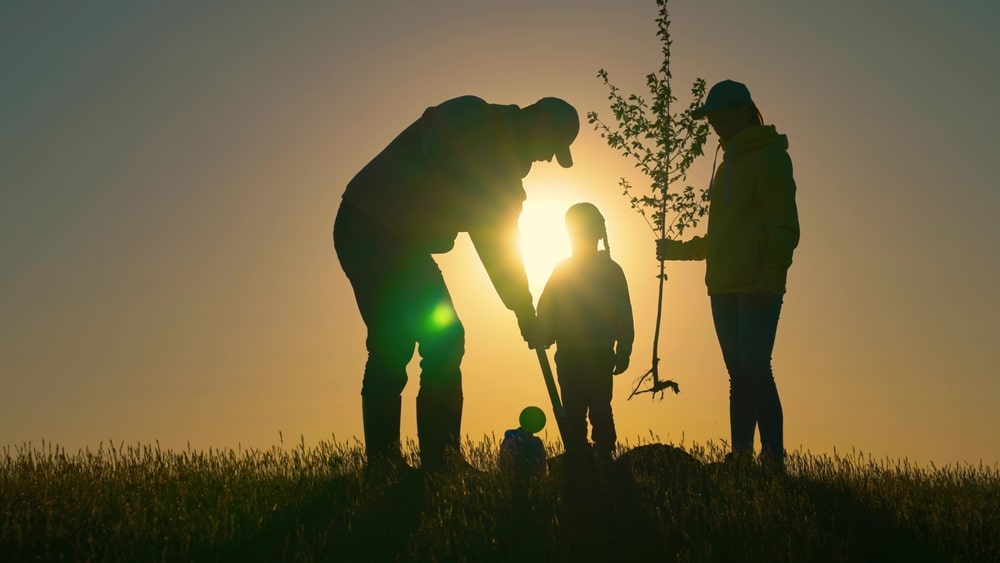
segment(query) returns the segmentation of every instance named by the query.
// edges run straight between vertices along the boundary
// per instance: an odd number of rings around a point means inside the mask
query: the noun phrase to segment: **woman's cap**
[[[696,119],[705,118],[707,114],[727,107],[733,105],[748,105],[756,108],[750,94],[749,90],[745,84],[731,80],[724,80],[714,85],[710,90],[703,105],[692,112],[692,117]]]

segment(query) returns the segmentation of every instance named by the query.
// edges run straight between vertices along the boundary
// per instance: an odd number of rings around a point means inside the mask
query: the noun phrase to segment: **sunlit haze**
[[[366,332],[333,248],[331,231],[340,198],[349,179],[428,106],[467,93],[498,103],[527,105],[544,96],[565,97],[584,117],[570,169],[540,161],[525,180],[522,247],[535,299],[555,263],[570,254],[562,216],[575,201],[591,201],[605,213],[612,255],[625,270],[635,310],[636,342],[630,370],[616,379],[613,404],[621,441],[719,442],[728,438],[728,382],[713,328],[702,263],[669,263],[659,353],[662,371],[680,384],[680,395],[626,400],[632,384],[652,364],[658,271],[651,229],[620,193],[620,177],[641,188],[649,182],[586,123],[586,111],[613,121],[599,69],[624,91],[646,95],[645,75],[660,68],[654,0],[569,2],[431,0],[424,2],[192,2],[146,3],[7,2],[0,5],[0,351],[0,445],[55,443],[74,450],[112,441],[176,448],[268,447],[280,441],[353,440],[362,436],[360,388]],[[671,1],[674,91],[683,107],[695,78],[746,82],[765,118],[790,139],[802,234],[792,265],[772,363],[784,409],[786,447],[818,453],[857,449],[874,456],[940,463],[1000,463],[1000,251],[1000,192],[993,167],[1000,95],[1000,4],[986,2]],[[437,257],[466,330],[464,435],[476,441],[517,425],[518,412],[529,404],[551,409],[536,357],[521,341],[514,315],[505,309],[464,233],[452,252]],[[404,393],[403,434],[415,439],[416,358]],[[687,183],[707,186],[716,138],[694,166]],[[542,436],[557,438],[554,424]]]
[[[564,215],[569,206],[579,201],[573,194],[572,190],[561,190],[557,192],[550,187],[541,187],[539,191],[544,190],[554,192],[536,197],[525,203],[519,222],[521,252],[532,293],[537,299],[556,262],[566,258],[571,254],[569,239],[564,226]]]

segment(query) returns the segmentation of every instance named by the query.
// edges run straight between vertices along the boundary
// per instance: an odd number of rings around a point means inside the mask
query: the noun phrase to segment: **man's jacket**
[[[420,252],[441,253],[451,250],[459,232],[468,232],[504,305],[515,312],[533,307],[519,250],[517,224],[525,196],[522,180],[530,170],[532,162],[519,147],[512,124],[519,109],[516,105],[490,104],[475,96],[462,96],[430,108],[392,141],[349,182],[343,198],[399,238],[400,243]]]

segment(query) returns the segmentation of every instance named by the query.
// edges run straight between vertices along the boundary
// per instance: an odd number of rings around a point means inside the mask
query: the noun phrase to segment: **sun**
[[[529,198],[525,201],[519,221],[520,239],[520,247],[532,295],[537,299],[556,263],[570,256],[571,248],[564,224],[565,211],[576,201],[554,198]]]

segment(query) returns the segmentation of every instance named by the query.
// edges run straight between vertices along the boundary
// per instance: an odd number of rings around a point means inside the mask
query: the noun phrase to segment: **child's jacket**
[[[545,344],[556,343],[559,349],[613,347],[617,341],[619,348],[631,348],[634,338],[633,316],[627,282],[621,267],[611,259],[607,252],[596,252],[585,255],[575,255],[559,263],[554,269],[539,299],[537,313],[540,333]]]

